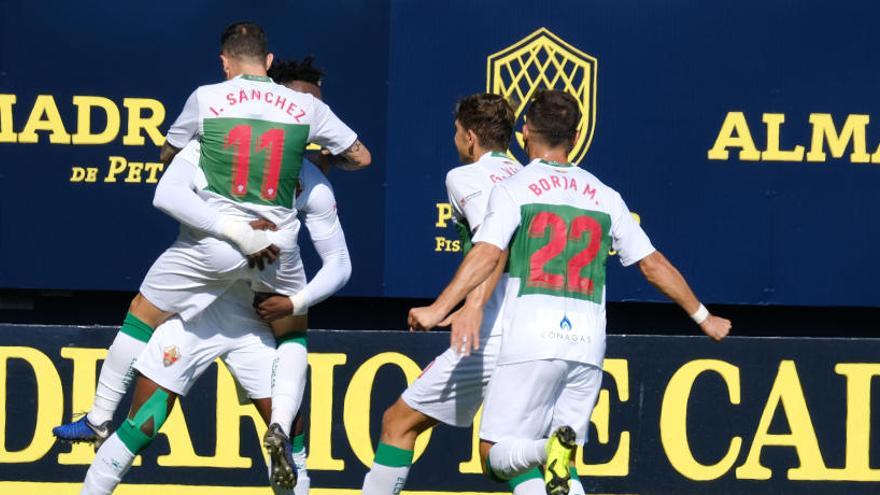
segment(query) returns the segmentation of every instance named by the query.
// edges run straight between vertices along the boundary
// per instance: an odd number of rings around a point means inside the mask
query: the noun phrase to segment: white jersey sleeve
[[[302,172],[303,188],[300,200],[300,216],[309,232],[316,250],[322,261],[321,268],[303,290],[291,297],[294,305],[294,314],[305,314],[308,308],[322,301],[342,288],[351,276],[351,262],[344,235],[337,213],[335,196],[329,182],[316,166],[304,159]]]
[[[170,128],[166,136],[167,143],[176,148],[181,149],[198,136],[200,132],[200,121],[201,117],[198,98],[198,88],[188,98],[181,113]]]
[[[655,249],[644,231],[632,215],[621,196],[615,192],[616,198],[613,207],[613,213],[611,231],[613,249],[619,252],[620,261],[623,266],[629,266],[641,260],[655,251]]]
[[[324,103],[314,98],[313,120],[310,126],[308,141],[319,145],[326,148],[334,155],[339,155],[348,149],[357,140],[357,134],[338,118],[330,108]]]
[[[521,212],[519,206],[503,183],[497,185],[493,188],[489,198],[488,209],[483,222],[474,239],[474,243],[486,242],[494,245],[503,250],[507,248],[513,235],[519,226],[521,218]]]
[[[163,175],[157,185],[154,196],[153,205],[179,222],[187,226],[220,237],[219,227],[221,216],[220,212],[208,205],[197,193],[199,186],[200,171],[198,167],[199,155],[199,145],[197,141],[191,141],[176,155]]]
[[[459,169],[454,169],[447,174],[446,185],[449,201],[456,215],[466,220],[471,233],[475,232],[483,222],[489,201],[489,191],[486,191],[473,181],[469,181],[467,177],[463,175]]]

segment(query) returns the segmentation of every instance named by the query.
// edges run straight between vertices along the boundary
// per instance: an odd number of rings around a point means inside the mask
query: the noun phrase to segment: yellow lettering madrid
[[[164,122],[166,114],[164,105],[159,100],[147,98],[124,98],[121,104],[102,96],[74,95],[71,100],[59,101],[53,95],[43,94],[36,97],[23,122],[16,125],[14,117],[15,104],[27,104],[31,102],[22,102],[15,94],[0,94],[0,143],[37,144],[46,140],[51,144],[98,145],[110,143],[118,139],[124,130],[122,144],[132,146],[142,146],[148,143],[160,147],[164,142],[164,137],[159,129]],[[122,127],[122,107],[126,111],[125,128]],[[96,120],[104,125],[96,125]]]
[[[732,151],[736,153],[735,158],[741,161],[825,163],[831,159],[845,159],[853,164],[880,163],[880,144],[870,153],[867,134],[870,116],[865,114],[852,114],[836,117],[827,113],[812,113],[807,118],[810,128],[809,136],[790,134],[786,135],[783,128],[788,119],[784,113],[765,113],[761,115],[764,131],[763,149],[758,148],[758,141],[752,133],[757,127],[750,127],[748,118],[743,112],[733,111],[727,113],[713,144],[707,154],[709,160],[730,160]]]

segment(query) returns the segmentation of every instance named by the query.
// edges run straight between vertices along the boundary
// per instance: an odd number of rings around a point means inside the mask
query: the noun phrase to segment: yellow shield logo
[[[595,126],[597,59],[569,44],[548,30],[542,27],[516,43],[488,57],[487,64],[487,92],[503,95],[514,107],[519,128],[525,108],[536,91],[543,89],[563,90],[574,96],[579,103],[582,114],[579,138],[569,156],[569,160],[576,163],[582,160],[590,146]],[[521,133],[517,131],[516,139],[520,149],[525,151]]]

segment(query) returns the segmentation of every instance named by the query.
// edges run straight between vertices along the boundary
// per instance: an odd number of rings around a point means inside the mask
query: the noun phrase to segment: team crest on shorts
[[[527,104],[536,92],[543,89],[562,90],[572,95],[578,102],[583,116],[578,128],[580,132],[577,142],[569,155],[569,160],[576,163],[582,160],[590,146],[594,132],[595,123],[597,67],[597,59],[571,45],[547,29],[542,27],[514,44],[489,56],[487,62],[487,92],[504,96],[514,108],[518,124],[522,121]],[[524,156],[524,145],[521,132],[516,132],[516,140],[520,149],[518,155]]]
[[[165,367],[169,367],[179,360],[180,356],[181,357],[178,349],[176,345],[172,345],[165,348],[163,354],[163,363]]]

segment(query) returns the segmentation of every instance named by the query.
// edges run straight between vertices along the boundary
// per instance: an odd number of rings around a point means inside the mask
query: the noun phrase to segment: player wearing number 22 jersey
[[[451,283],[430,307],[410,310],[410,326],[427,329],[437,324],[466,294],[489,276],[501,257],[501,251],[509,248],[509,277],[504,300],[502,341],[498,363],[487,390],[481,427],[481,454],[489,474],[497,479],[512,479],[544,464],[545,489],[549,495],[583,494],[583,488],[570,467],[575,447],[584,444],[591,414],[599,393],[605,349],[605,274],[609,249],[617,250],[625,267],[638,262],[646,278],[698,320],[704,332],[718,340],[727,335],[731,322],[708,314],[677,270],[656,250],[629,211],[620,195],[593,175],[567,162],[567,157],[576,138],[580,114],[576,100],[562,91],[543,91],[532,100],[522,132],[531,162],[519,173],[493,187],[486,216],[474,239],[474,245]]]

